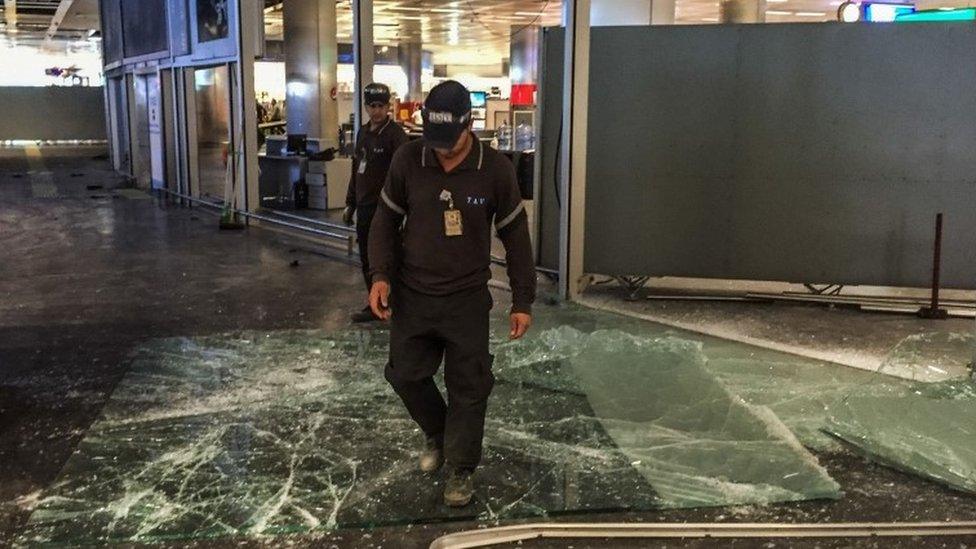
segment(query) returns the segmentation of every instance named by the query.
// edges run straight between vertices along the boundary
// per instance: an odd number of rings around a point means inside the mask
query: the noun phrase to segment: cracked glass
[[[933,440],[932,451],[965,442],[949,440],[954,428],[963,429],[971,395],[946,385],[927,385],[923,392],[910,381],[676,331],[661,326],[573,306],[541,306],[529,338],[507,343],[505,315],[497,311],[492,339],[497,381],[488,410],[485,458],[478,471],[475,503],[457,511],[442,506],[443,475],[427,476],[416,470],[416,457],[423,438],[383,378],[388,334],[383,330],[253,332],[149,341],[134,353],[132,367],[55,482],[43,494],[20,541],[24,543],[89,543],[248,536],[475,518],[487,520],[584,512],[769,502],[838,497],[841,489],[806,448],[834,451],[866,434],[894,441],[876,422],[904,413],[904,402],[874,402],[866,399],[923,398],[915,425],[899,422],[905,429],[931,430],[927,421],[944,422],[944,439]],[[959,470],[959,463],[927,460],[901,466],[918,474],[963,486],[935,469]],[[908,462],[892,451],[888,463]],[[965,464],[972,458],[960,448]]]

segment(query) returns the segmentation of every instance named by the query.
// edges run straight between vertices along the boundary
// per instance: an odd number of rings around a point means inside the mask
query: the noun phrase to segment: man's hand
[[[383,320],[389,320],[392,314],[389,304],[390,286],[388,282],[384,281],[377,281],[372,284],[370,292],[369,301],[371,309],[375,316]]]
[[[353,226],[353,217],[355,208],[351,206],[347,206],[344,210],[342,220],[346,226]]]
[[[510,333],[510,340],[517,340],[524,336],[532,324],[532,317],[530,314],[522,313],[511,313],[510,318],[510,324],[511,328]]]

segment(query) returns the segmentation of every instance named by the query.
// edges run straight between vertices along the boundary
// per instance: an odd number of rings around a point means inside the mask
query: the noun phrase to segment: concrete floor
[[[123,184],[102,160],[91,160],[103,151],[92,149],[45,150],[31,161],[22,149],[0,149],[0,547],[8,544],[24,524],[41,491],[53,481],[126,372],[132,349],[148,339],[181,335],[201,335],[248,329],[316,328],[334,330],[346,326],[347,313],[363,304],[363,288],[358,268],[305,241],[258,229],[220,233],[213,214],[113,190]],[[604,514],[558,517],[553,520],[658,521],[690,522],[713,521],[778,522],[972,520],[976,515],[976,498],[841,453],[818,455],[821,462],[847,492],[843,499],[766,506]],[[194,546],[424,547],[443,533],[482,526],[471,522],[448,522],[256,540],[228,539],[195,542]],[[976,544],[976,539],[931,538],[923,540],[877,541],[838,540],[799,544],[742,540],[735,547],[964,547]],[[539,547],[620,547],[729,546],[729,542],[607,543],[602,541],[535,544]],[[827,321],[807,307],[782,309],[781,316],[819,319],[813,326],[836,325],[836,316]],[[504,294],[495,298],[504,307]]]

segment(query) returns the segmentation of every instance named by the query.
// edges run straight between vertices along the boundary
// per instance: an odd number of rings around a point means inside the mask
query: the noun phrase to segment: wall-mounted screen
[[[472,108],[485,108],[487,101],[487,92],[470,92],[471,102]]]
[[[123,34],[123,46],[125,57],[130,58],[162,52],[168,52],[167,6],[165,0],[121,0],[121,11]]]
[[[101,19],[102,39],[104,63],[108,64],[122,60],[123,56],[122,45],[122,17],[120,4],[118,0],[102,1],[100,7]]]
[[[229,0],[196,0],[197,18],[197,34],[199,42],[206,42],[223,39],[229,37]]]

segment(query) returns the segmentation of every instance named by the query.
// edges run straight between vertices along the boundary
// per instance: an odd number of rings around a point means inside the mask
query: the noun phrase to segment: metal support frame
[[[565,133],[560,154],[560,194],[563,198],[560,214],[560,231],[559,294],[566,299],[573,300],[579,296],[585,284],[584,275],[584,243],[587,141],[587,111],[589,92],[590,24],[590,0],[564,0],[563,5],[563,18],[566,29],[565,67],[562,124]]]
[[[447,535],[437,539],[430,545],[430,549],[455,549],[485,547],[537,539],[691,539],[715,538],[732,539],[783,539],[908,537],[927,536],[970,536],[976,534],[976,522],[928,522],[924,523],[836,523],[814,524],[695,523],[679,524],[572,523],[541,523],[473,530]]]
[[[373,80],[374,66],[373,8],[373,0],[352,0],[353,26],[354,78],[353,100],[355,117],[353,139],[355,139],[355,133],[364,123],[366,119],[362,97],[362,90]]]
[[[804,283],[804,287],[811,293],[817,295],[839,295],[845,286],[838,284],[827,284],[819,286],[813,283]]]
[[[312,234],[342,241],[346,248],[349,255],[354,255],[354,235],[345,235],[279,219],[270,216],[242,210],[231,208],[234,213],[243,217],[267,223],[295,229]],[[189,202],[212,208],[220,212],[226,211],[224,203],[186,195],[167,189],[156,189],[164,193]]]
[[[236,71],[236,90],[232,88],[232,94],[237,93],[232,103],[239,115],[230,117],[239,124],[232,133],[236,136],[233,147],[236,184],[242,204],[233,204],[238,209],[248,211],[256,210],[260,203],[258,183],[259,174],[258,157],[257,114],[254,107],[255,87],[254,62],[263,47],[258,48],[258,36],[263,33],[263,25],[258,29],[263,17],[263,3],[252,0],[238,0],[238,36],[239,62],[231,65],[230,70]]]
[[[640,276],[617,276],[613,277],[618,283],[626,288],[628,293],[627,300],[630,301],[637,301],[639,292],[652,277],[642,275]]]
[[[44,46],[50,46],[66,16],[75,2],[75,0],[61,0],[52,19],[48,29],[45,34]]]

